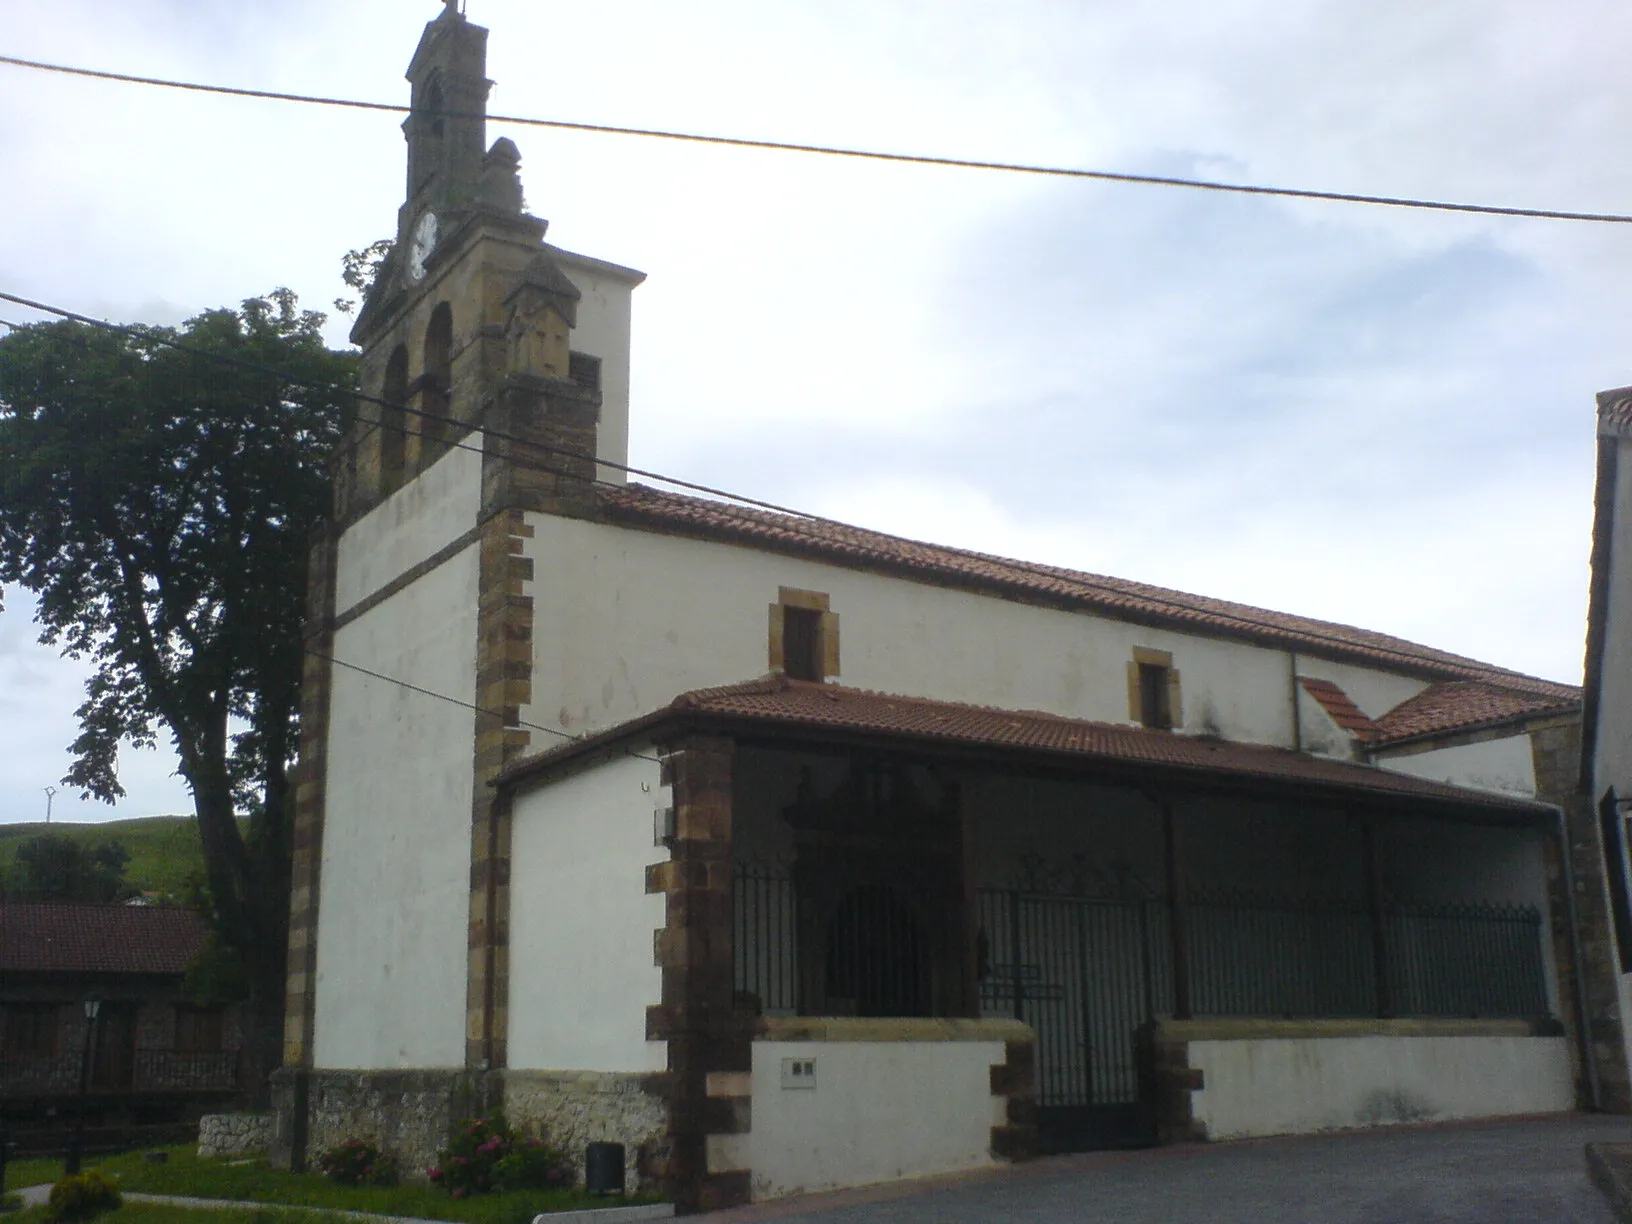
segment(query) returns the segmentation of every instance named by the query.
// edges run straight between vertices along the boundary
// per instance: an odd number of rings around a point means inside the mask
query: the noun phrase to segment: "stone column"
[[[725,737],[694,735],[663,747],[663,784],[672,787],[676,826],[670,861],[649,868],[647,891],[666,895],[666,926],[656,934],[656,958],[663,971],[662,1003],[648,1010],[647,1038],[667,1041],[670,1085],[668,1150],[657,1173],[682,1212],[714,1210],[747,1201],[750,1192],[748,1170],[715,1168],[709,1156],[730,1146],[711,1144],[710,1139],[748,1132],[748,1080],[752,1065],[752,1016],[733,1007],[732,894],[732,796],[733,742]]]

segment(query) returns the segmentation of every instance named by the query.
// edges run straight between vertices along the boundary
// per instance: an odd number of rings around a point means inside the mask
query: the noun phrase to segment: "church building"
[[[370,1137],[412,1169],[429,1165],[453,1123],[495,1110],[579,1155],[594,1140],[624,1144],[631,1182],[690,1210],[1024,1159],[1037,1152],[1630,1105],[1609,897],[1593,812],[1577,797],[1581,691],[1377,632],[645,486],[627,479],[632,308],[643,273],[553,245],[523,202],[517,146],[485,135],[485,31],[450,6],[426,28],[408,69],[407,185],[393,247],[357,318],[362,408],[334,463],[334,517],[312,555],[283,1067],[275,1075],[276,1159],[297,1167],[345,1138]]]

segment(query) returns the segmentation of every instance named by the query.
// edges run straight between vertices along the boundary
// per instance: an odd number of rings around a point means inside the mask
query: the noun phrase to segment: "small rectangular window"
[[[818,610],[797,607],[783,606],[783,670],[790,678],[820,682],[823,678],[821,628],[822,613]]]
[[[1140,722],[1147,728],[1162,730],[1172,730],[1173,722],[1169,692],[1169,668],[1158,664],[1139,662],[1138,667]]]
[[[601,389],[601,358],[578,352],[569,352],[569,376],[570,380],[588,389],[597,390]]]
[[[1616,792],[1612,789],[1605,793],[1599,805],[1600,831],[1620,969],[1622,973],[1632,972],[1632,899],[1629,895],[1626,825],[1619,812]]]

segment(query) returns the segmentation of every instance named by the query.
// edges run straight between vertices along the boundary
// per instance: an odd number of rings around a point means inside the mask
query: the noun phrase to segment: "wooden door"
[[[129,1088],[133,1082],[136,1027],[136,1004],[127,1002],[103,1002],[95,1024],[91,1081],[93,1087],[101,1089]]]

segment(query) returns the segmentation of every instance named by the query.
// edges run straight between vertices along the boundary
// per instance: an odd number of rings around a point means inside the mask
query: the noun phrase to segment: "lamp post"
[[[77,1175],[80,1171],[83,1151],[86,1102],[91,1065],[95,1026],[101,1003],[99,995],[93,993],[85,998],[83,1006],[86,1020],[79,1081],[76,1115],[65,1164],[65,1175]]]

